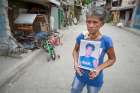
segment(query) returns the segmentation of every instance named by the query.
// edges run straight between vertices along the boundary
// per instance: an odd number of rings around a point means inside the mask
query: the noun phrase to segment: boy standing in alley
[[[103,9],[101,9],[95,8],[97,9],[92,9],[87,13],[86,17],[87,31],[88,29],[87,33],[83,34],[84,33],[79,34],[79,35],[76,39],[76,43],[74,48],[73,50],[74,68],[76,72],[76,74],[73,81],[71,91],[71,93],[81,93],[84,87],[87,86],[87,93],[99,93],[100,90],[103,84],[103,70],[108,67],[112,66],[115,62],[116,60],[115,53],[112,40],[109,36],[103,35],[99,32],[100,29],[104,24],[105,13]],[[96,41],[101,43],[100,46],[100,54],[98,59],[98,63],[96,67],[93,66],[92,70],[84,69],[85,68],[80,68],[78,60],[79,60],[79,55],[81,42],[82,40],[93,41],[97,42]],[[104,57],[106,53],[108,57],[109,58],[105,61],[104,62]]]

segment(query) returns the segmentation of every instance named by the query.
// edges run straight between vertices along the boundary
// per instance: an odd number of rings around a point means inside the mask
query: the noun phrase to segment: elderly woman
[[[86,16],[86,18],[87,30],[88,30],[86,34],[81,33],[78,37],[77,37],[75,46],[73,50],[74,67],[76,72],[74,79],[72,84],[71,93],[81,93],[84,87],[87,86],[87,93],[98,93],[100,90],[103,84],[103,70],[108,67],[112,66],[115,62],[116,58],[112,40],[109,36],[103,35],[101,34],[100,29],[104,24],[105,13],[103,9],[97,8],[93,9],[89,10]],[[99,63],[97,67],[92,70],[88,70],[81,68],[80,67],[78,63],[79,53],[80,44],[81,40],[84,40],[97,41],[101,42],[101,47],[100,45],[101,52],[99,56]],[[104,62],[104,57],[106,53],[108,57],[109,58],[105,61]]]

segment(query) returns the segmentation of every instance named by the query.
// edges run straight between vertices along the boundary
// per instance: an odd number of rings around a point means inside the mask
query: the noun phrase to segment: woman
[[[103,9],[93,9],[89,11],[88,12],[86,16],[86,20],[87,28],[88,32],[85,34],[82,33],[77,37],[75,46],[73,50],[74,67],[76,72],[76,74],[73,81],[71,91],[71,93],[81,93],[84,87],[87,86],[87,89],[88,93],[98,93],[100,90],[103,84],[103,70],[108,67],[112,66],[115,62],[116,59],[115,54],[115,53],[113,45],[112,40],[109,36],[103,35],[100,33],[100,29],[104,24],[105,13]],[[99,59],[99,63],[98,66],[91,71],[81,68],[80,68],[78,63],[79,53],[80,44],[81,40],[88,40],[95,41],[99,41],[101,42],[101,46],[100,47],[101,51]],[[104,57],[106,53],[108,57],[109,58],[105,61],[104,62]]]

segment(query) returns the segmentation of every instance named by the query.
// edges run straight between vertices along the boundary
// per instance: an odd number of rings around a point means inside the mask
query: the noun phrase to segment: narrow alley
[[[20,77],[16,78],[5,87],[1,93],[69,93],[70,91],[71,85],[73,78],[74,74],[72,55],[72,51],[75,41],[76,36],[81,32],[86,30],[86,26],[83,22],[78,25],[73,25],[61,30],[63,34],[63,45],[56,48],[56,53],[60,55],[60,59],[57,59],[54,61],[47,62],[46,53],[42,50],[41,54],[32,61],[35,61],[33,65],[24,70],[24,72]],[[139,82],[140,74],[140,69],[139,71],[140,65],[140,57],[139,59],[140,53],[140,37],[129,32],[125,31],[110,24],[105,24],[101,31],[104,34],[111,36],[113,40],[116,53],[117,60],[115,64],[111,67],[104,70],[105,72],[105,83],[100,93],[139,93],[140,89],[139,87],[140,85],[140,80]]]

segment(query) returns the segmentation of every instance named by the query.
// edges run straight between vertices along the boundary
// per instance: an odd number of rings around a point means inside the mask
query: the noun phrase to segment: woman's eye
[[[86,21],[87,23],[91,23],[91,21]]]
[[[87,23],[91,23],[96,24],[99,22],[95,21],[86,21]]]
[[[94,24],[98,23],[96,22],[98,21],[93,21]]]

